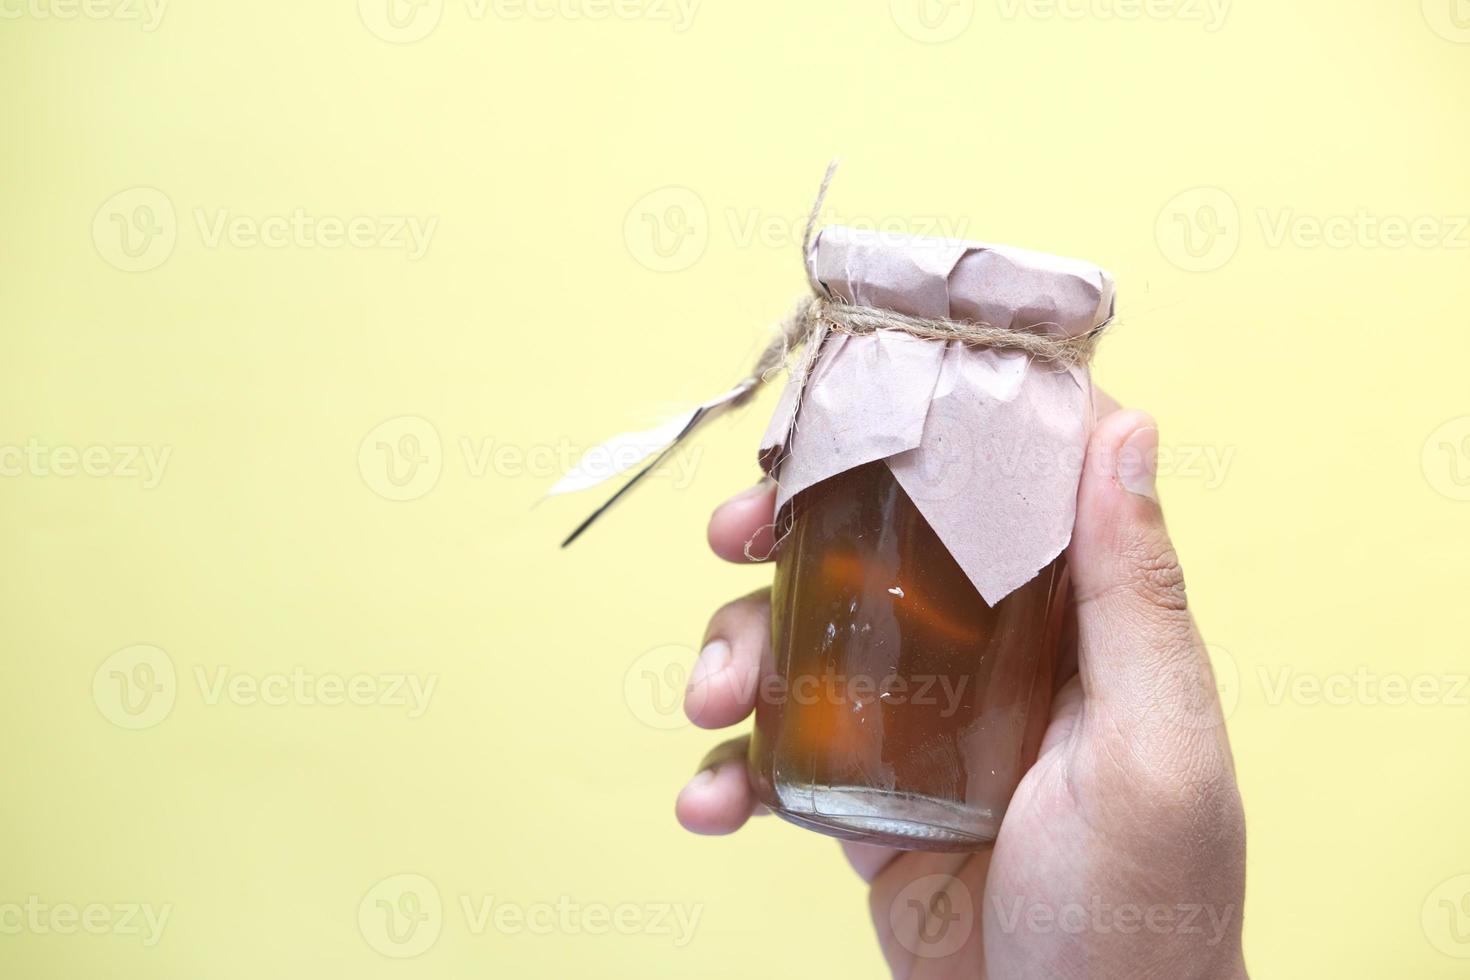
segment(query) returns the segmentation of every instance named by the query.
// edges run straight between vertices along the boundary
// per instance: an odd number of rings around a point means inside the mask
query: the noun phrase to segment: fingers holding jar
[[[699,656],[691,672],[685,693],[684,710],[694,724],[707,729],[723,728],[739,723],[749,716],[755,705],[760,664],[770,647],[770,591],[767,587],[725,605],[712,618]]]
[[[755,707],[761,662],[770,650],[770,588],[763,589],[724,605],[711,619],[698,660],[692,669],[685,694],[684,710],[693,723],[708,730],[736,725],[749,716]],[[722,742],[702,760],[698,772],[679,793],[675,809],[677,818],[688,831],[707,835],[728,834],[740,829],[758,807],[747,773],[748,735]],[[728,500],[712,515],[708,535],[712,550],[727,561],[743,563],[763,556],[773,548],[774,483],[764,481]]]
[[[675,814],[681,825],[691,832],[704,835],[725,835],[739,830],[758,807],[747,775],[746,766],[749,738],[743,736],[722,743],[705,756],[696,774],[682,789],[676,801]]]
[[[775,547],[774,522],[776,487],[774,482],[767,478],[724,502],[713,514],[708,529],[708,541],[715,554],[729,562],[740,563],[760,561],[772,556]]]

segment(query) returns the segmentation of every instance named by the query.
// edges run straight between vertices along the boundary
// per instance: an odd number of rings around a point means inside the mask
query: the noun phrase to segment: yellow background
[[[1106,388],[1161,419],[1165,502],[1224,691],[1250,827],[1246,955],[1257,977],[1453,977],[1470,970],[1448,915],[1470,888],[1467,652],[1470,436],[1467,136],[1470,12],[1460,0],[1245,2],[1156,1],[1139,17],[1107,0],[1052,7],[999,0],[703,1],[683,24],[672,1],[528,10],[445,0],[387,19],[383,2],[173,1],[154,27],[114,0],[67,20],[42,0],[5,0],[1,23],[0,446],[94,452],[95,475],[66,475],[11,453],[0,487],[0,745],[0,903],[173,907],[160,943],[132,934],[0,934],[0,974],[17,977],[884,976],[861,889],[831,842],[766,818],[729,840],[689,837],[672,820],[672,798],[716,736],[681,725],[675,699],[710,610],[767,580],[769,570],[721,566],[702,542],[708,510],[757,477],[752,454],[773,398],[709,432],[685,462],[693,478],[655,480],[569,553],[555,545],[596,499],[536,501],[554,479],[548,461],[715,393],[736,377],[803,283],[792,239],[830,154],[846,160],[828,204],[831,218],[953,232],[1093,259],[1118,276],[1122,317],[1096,368]],[[699,908],[692,942],[658,932],[474,930],[460,903]],[[316,678],[434,677],[428,709],[211,696],[211,678],[289,676],[296,667]],[[408,873],[426,878],[443,903],[432,948],[399,961],[370,933],[377,883]],[[331,231],[260,245],[247,232],[296,211],[315,220],[367,218],[360,243],[330,247]],[[137,731],[116,684],[146,655],[173,672]],[[437,222],[423,256],[392,246],[395,215]],[[120,446],[170,452],[156,486]],[[1392,677],[1438,693],[1409,705],[1382,694]],[[1418,223],[1417,242],[1355,219]],[[222,214],[246,232],[214,238]]]

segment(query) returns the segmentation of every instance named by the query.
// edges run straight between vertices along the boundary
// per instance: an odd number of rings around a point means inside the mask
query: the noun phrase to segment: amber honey
[[[749,763],[761,802],[793,822],[841,837],[915,849],[962,850],[993,841],[1011,794],[1034,757],[1049,709],[1065,574],[1061,558],[993,607],[984,601],[884,464],[878,461],[843,473],[802,492],[793,503],[791,530],[780,546],[773,595],[773,653],[764,669]]]

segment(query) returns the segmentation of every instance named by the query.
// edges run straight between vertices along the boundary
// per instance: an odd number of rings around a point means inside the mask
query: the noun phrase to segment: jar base
[[[909,850],[943,852],[965,852],[983,849],[994,842],[1000,818],[952,802],[918,795],[900,794],[871,788],[810,786],[782,795],[779,802],[765,804],[773,813],[798,826],[845,840]]]

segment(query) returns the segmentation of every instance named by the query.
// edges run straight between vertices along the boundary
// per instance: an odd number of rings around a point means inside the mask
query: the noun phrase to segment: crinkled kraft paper
[[[1053,561],[1070,543],[1085,447],[1092,421],[1091,381],[1086,368],[1046,365],[1021,354],[922,339],[893,331],[854,335],[833,331],[809,350],[784,391],[761,447],[762,462],[779,483],[778,511],[783,521],[793,497],[821,481],[866,463],[883,460],[987,603],[994,605]],[[806,259],[813,276],[836,300],[924,317],[943,317],[1069,336],[1081,335],[1112,318],[1115,285],[1108,273],[1087,263],[1006,247],[828,227],[816,238]]]

